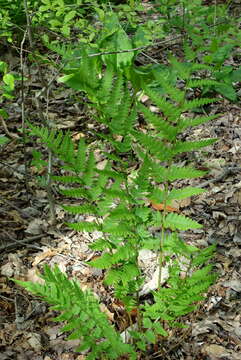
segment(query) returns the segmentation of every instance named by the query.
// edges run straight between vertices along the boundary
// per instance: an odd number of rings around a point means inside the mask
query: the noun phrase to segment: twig
[[[18,211],[20,214],[23,214],[23,210],[22,210],[15,205],[13,204],[9,201],[5,199],[0,195],[0,199],[10,206],[11,207]],[[24,214],[25,217],[35,219],[35,217],[31,215],[28,215]]]
[[[9,131],[5,122],[4,118],[1,115],[0,118],[5,134],[9,137],[15,140],[20,138],[19,137],[17,134],[14,134],[10,132]]]
[[[165,348],[163,352],[163,349],[152,354],[153,360],[161,355],[165,355],[165,357],[178,347],[183,341],[184,340],[186,339],[189,334],[190,336],[191,328],[188,328],[186,331],[179,339],[174,345],[170,346],[169,346],[168,350],[165,350]]]
[[[52,152],[49,148],[48,151],[48,169],[46,187],[48,200],[50,209],[50,213],[51,221],[52,225],[56,223],[56,214],[54,198],[52,194],[51,184],[52,166]],[[49,128],[48,114],[49,94],[50,85],[46,85],[42,72],[41,68],[39,64],[37,60],[37,65],[41,80],[42,84],[42,88],[46,90],[46,101],[47,103],[45,115],[44,113],[41,102],[39,100],[39,96],[35,98],[36,105],[38,109],[40,118],[42,119],[43,123],[45,123],[48,128]],[[31,20],[29,14],[27,0],[24,0],[25,16],[26,14],[27,24],[27,28],[30,46],[31,50],[33,50],[34,46],[31,25]],[[53,79],[52,79],[50,84],[52,83]]]
[[[230,166],[232,167],[226,167],[222,173],[217,177],[206,181],[202,183],[199,185],[197,186],[202,188],[207,186],[212,183],[218,182],[224,179],[229,175],[233,173],[241,171],[241,167],[234,167]]]
[[[41,234],[31,237],[21,240],[12,240],[12,243],[8,244],[7,244],[0,246],[0,251],[7,251],[13,248],[17,247],[22,246],[29,243],[30,242],[37,240],[43,237],[46,234]]]
[[[159,62],[158,61],[147,54],[145,52],[141,51],[140,53],[144,56],[148,58],[150,60],[156,64],[160,65],[159,64]]]
[[[25,170],[24,178],[25,180],[25,187],[27,191],[27,194],[30,194],[29,179],[28,173],[27,158],[26,146],[27,140],[26,128],[25,119],[25,105],[24,84],[24,77],[23,56],[23,47],[26,39],[27,31],[27,29],[24,33],[20,46],[20,57],[21,77],[21,114],[22,124],[23,144],[23,151]]]
[[[111,51],[101,52],[87,55],[90,57],[94,57],[97,56],[114,54],[125,53],[141,50],[142,50],[159,45],[165,44],[174,40],[178,39],[182,37],[182,35],[179,35],[175,37],[174,38],[149,44],[147,45],[134,48],[130,49],[126,49],[117,51]],[[80,58],[82,57],[78,57],[76,59]]]

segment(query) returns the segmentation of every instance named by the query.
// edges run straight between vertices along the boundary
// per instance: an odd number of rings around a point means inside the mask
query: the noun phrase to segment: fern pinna
[[[179,136],[186,128],[195,126],[215,118],[215,116],[203,116],[190,119],[183,117],[183,113],[210,103],[217,99],[203,99],[187,100],[187,91],[189,87],[199,86],[199,82],[195,78],[195,73],[201,67],[192,63],[183,64],[172,58],[172,69],[175,73],[176,81],[182,79],[186,84],[181,90],[175,87],[168,77],[156,76],[160,87],[165,90],[165,97],[161,97],[154,83],[143,84],[142,91],[159,110],[160,115],[152,113],[150,109],[138,101],[123,74],[114,74],[113,70],[107,68],[101,78],[95,79],[91,91],[76,73],[63,79],[68,85],[86,92],[97,111],[97,115],[108,130],[108,134],[105,138],[113,148],[113,152],[105,153],[106,163],[104,169],[99,169],[93,152],[81,138],[77,145],[73,143],[70,134],[66,135],[31,125],[32,134],[36,135],[64,162],[63,169],[67,171],[66,175],[53,177],[64,185],[61,191],[66,196],[80,199],[80,205],[63,205],[64,209],[73,214],[92,214],[94,220],[68,224],[73,230],[90,232],[97,230],[103,235],[91,245],[92,250],[101,251],[101,256],[87,264],[105,270],[105,283],[114,287],[115,296],[123,302],[128,312],[136,308],[138,328],[129,330],[134,343],[134,348],[144,350],[148,346],[157,342],[159,337],[168,335],[168,326],[181,326],[176,320],[196,308],[195,303],[202,299],[201,293],[205,292],[214,279],[210,266],[205,266],[213,251],[213,247],[203,250],[187,244],[178,236],[178,231],[201,228],[201,224],[183,215],[166,211],[173,201],[203,193],[204,189],[188,186],[178,190],[171,186],[174,180],[190,179],[201,176],[205,173],[192,167],[179,167],[173,162],[179,154],[197,150],[214,143],[217,139],[206,139],[192,142],[179,140]],[[154,302],[151,304],[140,301],[140,296],[145,280],[138,261],[139,252],[143,249],[149,249],[156,252],[159,275],[153,294]],[[169,264],[169,275],[166,281],[168,287],[162,287],[162,271],[164,264]],[[131,172],[123,159],[129,159],[138,159],[138,169]],[[146,206],[147,202],[162,203],[164,208],[163,213]],[[144,129],[137,125],[138,113],[145,121]],[[162,235],[157,235],[150,230],[154,227],[159,227]],[[179,277],[184,265],[186,273],[184,278]]]

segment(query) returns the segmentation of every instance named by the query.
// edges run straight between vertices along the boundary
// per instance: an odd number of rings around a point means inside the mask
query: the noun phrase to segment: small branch
[[[226,167],[222,173],[217,177],[206,181],[202,183],[199,185],[197,186],[202,188],[208,186],[208,185],[213,183],[218,182],[224,179],[229,175],[234,173],[237,172],[241,171],[241,167]]]
[[[19,137],[17,134],[14,134],[10,132],[9,131],[5,122],[4,118],[1,115],[0,118],[5,134],[9,137],[15,140],[20,138]]]
[[[0,199],[10,206],[12,208],[18,211],[20,213],[18,214],[23,214],[23,216],[28,218],[35,219],[35,217],[31,215],[28,215],[24,214],[23,210],[22,210],[15,205],[13,204],[9,201],[4,198],[0,195]]]
[[[149,45],[142,46],[130,49],[126,49],[117,51],[111,51],[101,52],[87,55],[90,57],[92,57],[104,55],[116,54],[127,53],[135,51],[142,50],[159,45],[165,44],[174,40],[176,40],[182,37],[182,35],[179,35],[175,37],[174,38],[149,44]],[[76,59],[80,58],[82,57],[78,57]]]
[[[27,162],[27,154],[26,150],[27,136],[26,132],[25,115],[25,103],[24,84],[24,80],[23,53],[23,49],[26,38],[27,33],[27,29],[24,33],[21,43],[20,48],[20,58],[21,78],[21,114],[22,124],[23,144],[23,152],[25,169],[25,173],[24,177],[25,181],[25,187],[27,191],[27,194],[30,194],[29,181],[28,171]]]
[[[16,247],[22,246],[29,243],[30,242],[37,240],[42,238],[45,234],[41,234],[31,237],[21,240],[12,240],[12,243],[8,244],[3,244],[5,245],[0,246],[0,251],[7,251]]]
[[[40,94],[35,97],[35,101],[39,114],[39,116],[45,125],[49,128],[48,113],[49,98],[49,94],[50,86],[54,80],[53,78],[47,86],[41,68],[37,60],[36,62],[42,85],[42,89],[40,93],[46,92],[46,99],[47,105],[45,115],[44,113],[42,104],[39,100]],[[52,225],[56,223],[56,215],[54,198],[52,192],[51,186],[52,164],[52,151],[48,148],[48,159],[47,180],[46,187],[48,200],[50,209],[50,216]],[[27,22],[27,28],[30,46],[30,48],[33,52],[34,46],[31,25],[31,20],[29,14],[27,0],[24,0],[24,5]]]

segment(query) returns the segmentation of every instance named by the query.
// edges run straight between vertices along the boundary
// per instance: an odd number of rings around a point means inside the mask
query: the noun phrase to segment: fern
[[[144,90],[147,95],[148,95],[155,105],[157,105],[163,113],[166,118],[168,122],[176,122],[177,118],[179,118],[181,114],[182,110],[170,102],[169,102],[162,97],[155,91],[154,91],[149,88],[145,88]]]
[[[86,204],[85,205],[81,205],[77,206],[78,205],[72,206],[63,205],[63,209],[67,211],[72,214],[96,214],[96,207],[94,205]]]
[[[53,310],[61,311],[61,315],[57,316],[54,321],[67,321],[66,325],[62,327],[61,332],[72,332],[68,337],[69,340],[80,339],[80,344],[76,350],[79,351],[87,350],[91,353],[85,358],[90,360],[95,359],[101,359],[104,353],[106,359],[118,359],[119,356],[133,352],[130,346],[122,342],[120,336],[108,322],[106,317],[100,310],[98,302],[95,296],[89,291],[83,291],[75,280],[70,281],[65,274],[61,272],[57,266],[52,271],[48,266],[44,266],[44,272],[40,277],[45,281],[44,285],[36,283],[24,282],[17,280],[13,280],[18,284],[23,286],[36,295],[40,296],[46,301],[51,304]]]
[[[218,101],[218,99],[212,98],[200,98],[202,99],[198,99],[187,101],[185,102],[182,108],[182,110],[183,112],[188,110],[192,110],[192,109],[200,107],[204,105],[205,105]]]
[[[72,223],[68,223],[68,226],[72,229],[76,230],[77,231],[84,231],[91,232],[96,230],[101,231],[101,226],[95,222],[86,222],[82,221],[84,222]]]
[[[201,225],[195,221],[186,217],[185,216],[173,213],[169,213],[163,220],[163,223],[165,228],[169,228],[172,230],[179,230],[184,231],[190,229],[197,229],[202,227],[202,225]]]
[[[174,155],[185,152],[189,152],[191,151],[200,149],[200,148],[208,146],[216,142],[218,140],[214,138],[215,139],[209,139],[197,141],[190,142],[184,141],[186,142],[177,141],[175,145],[173,146],[172,150],[172,154]]]
[[[160,85],[167,95],[162,97],[152,83],[143,84],[142,89],[152,103],[158,107],[160,115],[153,114],[148,107],[139,103],[135,93],[130,91],[131,84],[125,77],[125,73],[116,73],[111,66],[102,71],[85,55],[78,69],[64,79],[67,85],[85,91],[96,112],[96,118],[106,127],[106,134],[99,135],[111,148],[110,153],[102,152],[107,161],[104,169],[98,170],[93,150],[81,139],[78,143],[74,143],[69,133],[56,132],[31,125],[32,132],[63,162],[62,171],[68,171],[62,176],[57,176],[53,178],[61,183],[61,193],[67,196],[80,199],[78,205],[63,205],[64,209],[74,215],[94,215],[93,222],[88,222],[85,218],[80,222],[67,224],[73,230],[91,232],[97,230],[102,234],[100,239],[91,245],[92,249],[102,252],[100,256],[88,264],[105,270],[105,284],[113,286],[115,296],[123,303],[127,311],[135,310],[139,314],[137,330],[130,330],[135,350],[142,349],[157,342],[160,336],[168,336],[168,328],[184,325],[177,323],[178,318],[193,310],[196,302],[202,300],[202,293],[206,290],[213,280],[210,267],[204,266],[214,249],[200,250],[187,244],[177,235],[177,231],[202,228],[201,224],[183,215],[166,211],[173,201],[201,194],[204,190],[188,186],[178,189],[171,188],[171,183],[176,180],[191,179],[206,174],[192,167],[178,167],[175,163],[176,156],[184,152],[196,151],[214,143],[217,139],[206,139],[195,141],[180,141],[178,136],[184,129],[209,121],[217,116],[203,116],[192,119],[186,117],[186,112],[218,100],[216,99],[204,99],[186,100],[186,93],[189,86],[200,86],[205,83],[195,78],[195,72],[206,67],[190,63],[178,63],[175,59],[171,59],[170,79],[167,75],[164,80],[160,77]],[[148,248],[157,252],[159,276],[154,293],[154,305],[141,303],[140,298],[145,280],[138,259],[141,250]],[[66,330],[77,328],[74,336],[79,335],[95,355],[95,338],[91,338],[89,342],[79,330],[78,324],[67,318]],[[162,270],[165,261],[169,267],[168,288],[161,288]],[[164,212],[156,211],[145,204],[152,202],[163,205]],[[185,84],[184,89],[176,89],[174,79],[183,79]],[[153,233],[150,229],[157,226],[162,229],[160,237]],[[145,126],[137,126],[138,113],[144,118]],[[128,161],[138,159],[139,164],[130,170]],[[184,265],[188,270],[183,280],[180,274]],[[104,346],[100,340],[97,345],[104,351]],[[159,322],[165,322],[164,328]],[[200,280],[205,274],[205,281]],[[90,323],[94,328],[94,320]],[[107,359],[109,355],[103,352]],[[173,231],[168,235],[167,230]]]
[[[180,119],[178,127],[180,132],[187,128],[190,127],[198,126],[199,125],[214,119],[220,116],[220,114],[217,114],[208,116],[197,117],[193,119]]]
[[[170,200],[176,199],[176,200],[180,199],[184,199],[192,196],[201,194],[201,193],[205,192],[205,190],[200,188],[186,187],[185,188],[179,189],[172,189],[168,195],[167,201]]]
[[[159,116],[156,115],[151,112],[148,108],[141,104],[139,106],[139,110],[142,112],[145,117],[145,120],[149,123],[155,126],[156,130],[167,139],[171,141],[174,139],[177,133],[177,129],[173,126],[172,126]]]

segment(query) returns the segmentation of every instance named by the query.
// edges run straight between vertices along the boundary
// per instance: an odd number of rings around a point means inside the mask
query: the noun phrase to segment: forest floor
[[[9,115],[6,128],[13,136],[10,142],[1,146],[0,173],[0,255],[1,259],[0,278],[0,360],[14,359],[19,360],[80,360],[85,359],[85,354],[75,353],[76,341],[66,341],[64,336],[60,331],[61,325],[51,322],[54,313],[46,304],[14,284],[9,278],[32,281],[37,281],[36,271],[46,264],[52,265],[56,264],[71,277],[77,278],[83,288],[90,288],[97,294],[110,321],[121,331],[127,326],[121,305],[115,302],[109,289],[102,285],[103,271],[87,267],[84,262],[93,258],[96,254],[87,247],[99,234],[76,233],[63,224],[70,219],[60,206],[65,200],[56,194],[56,205],[57,223],[53,226],[49,218],[49,209],[47,192],[37,180],[38,170],[31,164],[32,150],[40,149],[40,145],[33,143],[31,138],[24,147],[18,130],[21,126],[21,96],[6,104]],[[221,114],[217,119],[186,132],[185,139],[196,139],[214,137],[219,139],[215,144],[198,153],[178,158],[179,164],[184,165],[188,163],[200,169],[208,170],[207,175],[201,179],[191,180],[189,184],[203,187],[207,192],[197,197],[177,203],[176,206],[181,213],[189,216],[203,224],[203,228],[181,234],[186,241],[200,247],[216,244],[217,248],[212,262],[218,275],[217,280],[205,296],[197,311],[186,317],[183,321],[190,326],[186,329],[173,331],[168,339],[164,341],[152,356],[145,359],[182,360],[241,360],[241,354],[241,115],[240,102],[232,103],[220,96],[220,101],[209,106],[208,114]],[[78,103],[72,90],[60,88],[54,81],[48,99],[42,96],[41,101],[44,109],[48,105],[48,116],[58,129],[70,129],[73,137],[77,138],[81,136],[88,138],[88,142],[97,141],[94,135],[96,124],[82,102]],[[25,115],[31,121],[40,121],[35,99],[36,92],[41,89],[37,67],[32,63],[25,88]],[[160,62],[165,53],[156,47],[148,55]],[[12,68],[19,68],[19,58],[17,53],[11,53]],[[43,68],[46,79],[55,76],[54,70]],[[151,261],[146,253],[145,262]],[[2,128],[1,135],[7,130]]]

